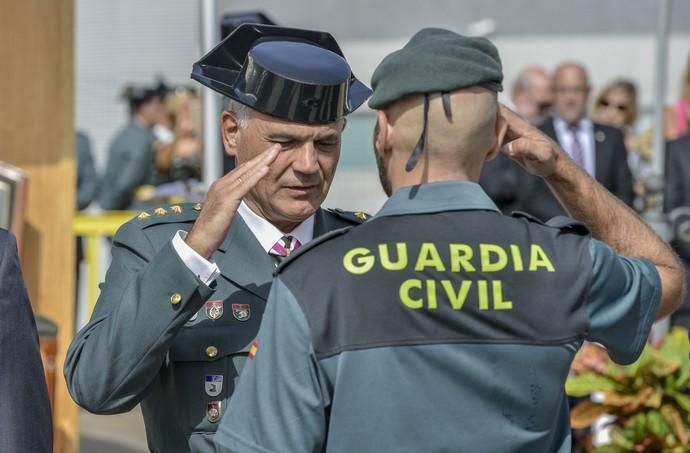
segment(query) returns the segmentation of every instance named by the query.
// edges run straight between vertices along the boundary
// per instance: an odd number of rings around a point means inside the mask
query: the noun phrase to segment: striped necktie
[[[285,235],[277,241],[269,251],[269,254],[273,257],[276,262],[276,265],[280,263],[293,252],[297,250],[302,244],[298,239],[293,236],[289,235]]]
[[[579,125],[576,124],[569,127],[570,133],[571,131],[572,140],[570,148],[570,156],[580,167],[584,168],[584,151],[581,143],[578,136],[579,129]]]

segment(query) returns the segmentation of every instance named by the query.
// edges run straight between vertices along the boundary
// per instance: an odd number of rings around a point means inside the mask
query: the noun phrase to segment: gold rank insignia
[[[201,203],[197,203],[194,207],[193,209],[197,211],[200,211],[202,209],[202,205]]]
[[[368,218],[367,214],[364,214],[366,213],[359,211],[361,212],[355,212],[354,215],[356,217],[363,221],[366,221]]]
[[[178,205],[174,205],[170,207],[170,209],[173,213],[180,214],[182,213],[182,208]]]
[[[155,209],[154,213],[159,216],[162,216],[167,214],[167,210],[163,208],[159,208]]]
[[[137,217],[139,220],[143,220],[148,218],[152,216],[148,213],[144,211],[145,212],[141,212]]]

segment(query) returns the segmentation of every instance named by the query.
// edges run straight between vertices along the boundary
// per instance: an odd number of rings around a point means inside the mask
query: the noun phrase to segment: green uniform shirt
[[[374,452],[570,452],[569,412],[563,386],[575,353],[585,339],[602,343],[614,359],[624,364],[634,361],[642,350],[660,302],[660,279],[650,261],[617,256],[607,245],[590,238],[586,227],[563,217],[546,224],[528,218],[503,216],[477,184],[445,182],[400,189],[370,222],[313,242],[280,267],[253,351],[215,441],[231,452]]]

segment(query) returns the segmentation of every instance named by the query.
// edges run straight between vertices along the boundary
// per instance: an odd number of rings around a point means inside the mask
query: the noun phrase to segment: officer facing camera
[[[113,239],[112,261],[90,322],[77,335],[68,352],[64,371],[71,395],[77,403],[91,412],[106,414],[125,412],[141,402],[149,447],[154,452],[215,452],[214,435],[257,334],[276,264],[311,239],[326,232],[362,222],[365,215],[321,208],[335,173],[346,116],[362,104],[371,91],[355,77],[332,35],[322,32],[249,24],[238,28],[193,66],[192,78],[227,97],[226,108],[221,115],[221,132],[226,152],[236,157],[238,167],[213,183],[203,204],[181,204],[150,209],[124,225]]]

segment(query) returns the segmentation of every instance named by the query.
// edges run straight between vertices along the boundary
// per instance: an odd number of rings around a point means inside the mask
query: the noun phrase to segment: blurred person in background
[[[77,131],[75,139],[76,143],[77,171],[77,197],[76,204],[77,210],[82,210],[88,207],[91,202],[96,198],[99,186],[99,179],[95,167],[89,139],[83,132]]]
[[[525,197],[527,193],[525,189],[526,176],[517,163],[500,153],[496,158],[487,162],[480,177],[479,183],[486,192],[504,214],[509,214],[514,211],[530,210]],[[546,70],[538,66],[527,66],[520,73],[512,86],[511,99],[516,110],[520,115],[533,125],[538,126],[550,115],[553,102],[553,93],[551,77]]]
[[[537,66],[528,66],[521,71],[513,85],[511,96],[512,101],[516,111],[531,124],[537,126],[543,123],[550,115],[552,110],[554,99],[553,89],[551,77],[544,68]]]
[[[594,119],[601,124],[617,128],[622,130],[627,151],[627,162],[635,180],[634,189],[637,196],[642,197],[644,193],[643,181],[652,171],[650,162],[652,149],[652,134],[650,129],[641,135],[636,133],[636,123],[638,116],[637,89],[635,83],[626,79],[619,79],[610,83],[601,91],[596,100],[593,115]],[[639,207],[637,202],[635,207]]]
[[[202,138],[201,100],[195,90],[187,87],[179,87],[166,96],[164,121],[158,125],[170,131],[171,140],[167,143],[159,142],[156,154],[157,185],[151,192],[151,198],[146,200],[148,205],[171,204],[193,201],[200,201],[204,198],[200,188],[203,161]]]
[[[689,55],[681,85],[681,98],[674,106],[666,108],[665,129],[666,139],[670,141],[680,138],[690,131],[690,57]]]
[[[86,209],[96,197],[99,189],[99,178],[96,171],[91,150],[90,141],[87,135],[77,130],[75,137],[77,164],[77,176],[76,209],[79,211]],[[75,288],[78,293],[79,286],[79,266],[84,257],[82,239],[81,237],[76,237],[76,283]]]
[[[52,433],[51,410],[46,382],[42,364],[35,320],[22,275],[14,236],[4,229],[0,229],[0,453],[52,453]]]
[[[124,96],[129,104],[131,118],[128,124],[117,133],[110,146],[106,168],[99,198],[99,205],[106,210],[115,210],[132,209],[138,200],[150,198],[150,195],[136,193],[140,186],[153,184],[155,180],[155,172],[154,165],[155,151],[154,147],[155,137],[152,131],[155,125],[161,122],[164,114],[164,106],[163,101],[167,92],[167,87],[160,82],[156,87],[138,87],[130,86],[125,89]]]
[[[634,199],[633,178],[627,162],[627,153],[624,141],[623,132],[619,129],[593,122],[588,116],[587,109],[590,87],[586,69],[578,63],[569,62],[559,65],[553,75],[554,95],[553,115],[540,126],[541,130],[551,138],[559,143],[572,159],[614,195],[631,207]],[[528,212],[545,220],[565,213],[544,182],[539,178],[530,177]]]
[[[686,208],[690,211],[690,134],[687,134],[678,139],[667,143],[666,150],[666,180],[664,198],[664,211],[669,213],[678,208]],[[687,281],[690,287],[690,238],[674,238],[672,244],[685,265]],[[688,292],[681,308],[671,316],[671,325],[680,325],[690,329],[690,292]]]

